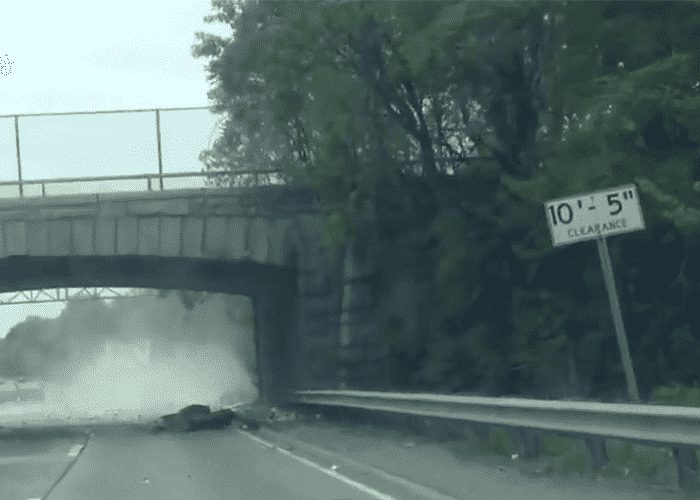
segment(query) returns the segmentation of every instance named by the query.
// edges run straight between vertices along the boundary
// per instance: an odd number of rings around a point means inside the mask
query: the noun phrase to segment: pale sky
[[[0,81],[0,114],[126,108],[172,107],[207,105],[207,84],[203,68],[205,61],[193,59],[190,52],[197,31],[214,31],[216,26],[204,22],[202,18],[212,12],[210,0],[122,0],[118,2],[96,2],[92,0],[38,0],[33,2],[17,1],[3,1],[2,10],[3,27],[0,31],[0,55],[6,53],[13,63],[12,73]],[[219,26],[217,33],[229,34],[227,27]]]
[[[211,0],[121,0],[117,2],[97,2],[93,0],[37,0],[33,2],[7,0],[0,7],[0,64],[8,59],[12,61],[10,74],[0,73],[0,115],[30,113],[197,106],[208,106],[205,60],[192,58],[191,50],[198,30],[230,36],[230,27],[205,23],[203,17],[212,13]],[[29,179],[157,172],[155,118],[153,114],[138,114],[19,118],[23,177]],[[198,154],[216,137],[218,119],[205,110],[161,113],[164,171],[201,171]],[[0,180],[17,180],[13,118],[0,118]],[[0,337],[29,314],[52,317],[61,313],[62,304],[0,306]],[[54,192],[75,192],[76,186],[56,186]],[[93,185],[84,190],[114,189],[113,185]],[[0,188],[0,197],[15,195],[9,188]]]

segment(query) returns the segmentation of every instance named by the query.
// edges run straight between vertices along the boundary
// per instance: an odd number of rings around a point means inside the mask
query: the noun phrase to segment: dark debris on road
[[[192,404],[175,413],[164,415],[155,421],[153,428],[155,432],[165,431],[170,432],[189,432],[207,429],[222,429],[229,426],[233,421],[237,421],[239,428],[246,430],[258,430],[260,426],[260,420],[255,413],[243,408],[230,409],[226,408],[214,411],[207,405]]]

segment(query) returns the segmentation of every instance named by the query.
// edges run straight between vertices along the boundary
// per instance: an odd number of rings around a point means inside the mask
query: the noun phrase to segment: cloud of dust
[[[221,404],[221,397],[225,394],[236,400],[244,401],[256,399],[257,391],[250,376],[232,354],[225,352],[216,344],[200,344],[180,342],[175,346],[170,346],[167,357],[150,357],[145,359],[133,354],[133,344],[125,344],[122,349],[106,351],[65,382],[49,382],[45,387],[45,404],[59,412],[75,416],[92,416],[115,412],[121,415],[132,414],[149,415],[175,411],[189,404],[206,404],[215,407]]]
[[[256,399],[258,395],[256,384],[252,313],[248,299],[223,295],[201,296],[191,309],[185,308],[175,293],[163,298],[150,297],[115,301],[98,310],[84,305],[69,305],[64,313],[39,332],[46,337],[44,345],[51,344],[51,353],[64,352],[63,357],[53,357],[50,364],[42,366],[45,398],[42,411],[49,415],[77,417],[92,417],[118,414],[120,419],[138,415],[145,417],[176,411],[187,405],[196,403],[217,406]],[[37,367],[31,360],[42,352],[38,347],[21,350],[27,360],[23,366]]]

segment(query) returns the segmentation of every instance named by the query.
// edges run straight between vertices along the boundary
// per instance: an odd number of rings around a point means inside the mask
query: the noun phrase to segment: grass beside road
[[[670,453],[670,449],[635,444],[627,441],[610,439],[606,441],[609,463],[598,474],[593,470],[586,445],[583,439],[546,433],[541,434],[540,457],[524,460],[518,454],[518,445],[512,433],[504,428],[494,428],[468,431],[468,438],[461,441],[452,441],[451,448],[458,455],[468,456],[474,453],[494,454],[503,457],[508,457],[514,466],[528,473],[539,475],[565,475],[574,474],[594,477],[599,474],[609,478],[637,478],[658,485],[672,487],[676,484],[675,463]]]

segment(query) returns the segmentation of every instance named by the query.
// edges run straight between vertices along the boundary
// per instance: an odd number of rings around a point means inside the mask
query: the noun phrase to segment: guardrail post
[[[18,173],[19,191],[20,197],[23,197],[23,186],[22,175],[21,160],[20,147],[19,128],[18,115],[14,115],[14,119],[15,137],[16,153],[17,167]]]
[[[513,432],[519,447],[519,456],[524,459],[529,459],[536,458],[540,455],[541,447],[541,438],[538,432],[530,429],[518,428]]]
[[[473,435],[481,446],[486,446],[488,442],[489,434],[489,426],[482,422],[467,422],[468,427]]]
[[[675,446],[672,451],[677,466],[678,484],[681,489],[688,490],[696,490],[700,484],[698,481],[698,462],[695,448],[688,446]]]
[[[600,472],[609,462],[606,445],[604,438],[591,437],[584,440],[590,456],[592,469],[596,472]]]

